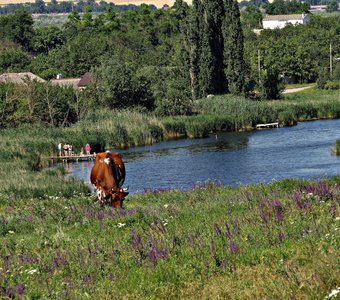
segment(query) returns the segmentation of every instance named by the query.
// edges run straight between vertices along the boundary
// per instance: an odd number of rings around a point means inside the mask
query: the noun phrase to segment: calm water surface
[[[127,177],[124,186],[129,186],[130,193],[137,193],[142,192],[146,189],[167,188],[185,189],[192,188],[196,183],[210,180],[219,181],[223,184],[232,185],[263,182],[268,183],[274,179],[293,178],[310,178],[317,179],[340,174],[340,158],[331,154],[331,149],[335,144],[335,140],[340,137],[340,120],[329,120],[300,123],[296,126],[277,129],[237,133],[222,133],[203,139],[185,139],[160,143],[151,146],[139,147],[117,151],[121,153],[126,166]],[[67,164],[72,176],[89,183],[89,175],[94,162],[80,162]]]

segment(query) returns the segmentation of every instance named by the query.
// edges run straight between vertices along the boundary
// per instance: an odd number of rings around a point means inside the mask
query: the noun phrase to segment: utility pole
[[[330,41],[329,56],[330,62],[329,60],[330,68],[330,78],[332,78],[333,69],[333,65],[332,63],[333,59],[332,54],[332,42]]]
[[[261,60],[260,53],[261,55],[260,51],[262,50],[258,49],[258,72],[259,80],[259,84],[261,84]]]

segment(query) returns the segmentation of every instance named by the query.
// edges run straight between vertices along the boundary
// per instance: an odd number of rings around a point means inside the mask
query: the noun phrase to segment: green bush
[[[333,80],[335,81],[327,81],[324,87],[325,89],[332,90],[339,90],[340,88],[340,80],[335,80],[337,81]]]

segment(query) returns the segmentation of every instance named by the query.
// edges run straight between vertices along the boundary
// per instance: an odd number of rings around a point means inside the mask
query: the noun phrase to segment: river
[[[216,181],[226,185],[233,185],[255,183],[268,183],[275,179],[291,178],[318,179],[340,174],[340,158],[331,154],[331,148],[335,146],[336,139],[340,137],[340,119],[297,123],[298,126],[248,132],[221,133],[202,139],[183,139],[164,142],[149,146],[131,148],[124,150],[113,150],[121,153],[126,166],[126,181],[124,186],[128,186],[131,194],[142,192],[146,189],[170,188],[181,189],[188,189],[193,187],[198,183],[203,183],[209,180]],[[89,183],[89,175],[94,162],[79,162],[65,165],[72,176]]]

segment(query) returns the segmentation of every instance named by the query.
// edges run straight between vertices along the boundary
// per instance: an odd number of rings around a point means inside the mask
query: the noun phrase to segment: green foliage
[[[33,36],[33,20],[31,15],[27,11],[23,10],[19,10],[15,12],[15,13],[3,16],[0,16],[0,39],[8,40],[19,44],[27,50],[29,50],[31,46],[31,40]]]
[[[309,24],[301,26],[287,26],[282,29],[268,30],[263,30],[259,36],[245,30],[246,36],[245,44],[247,63],[251,69],[251,78],[258,78],[259,58],[261,70],[273,69],[278,71],[285,81],[289,83],[315,82],[321,74],[329,72],[329,53],[330,41],[333,45],[333,55],[339,52],[337,32],[339,31],[339,16],[333,17],[323,18],[311,15],[311,19]],[[336,62],[333,69],[336,70]]]
[[[332,90],[340,90],[340,80],[335,81],[335,80],[333,81],[327,81],[324,87],[325,89]]]
[[[264,4],[263,7],[266,11],[267,14],[272,15],[280,15],[293,14],[297,14],[308,13],[309,11],[310,5],[306,2],[299,2],[295,0],[286,1],[280,0],[274,0],[273,2]]]
[[[88,101],[84,104],[87,99],[82,95],[77,94],[72,87],[64,87],[54,86],[49,83],[42,83],[28,80],[22,85],[4,84],[0,85],[0,110],[3,117],[1,121],[1,127],[6,128],[17,127],[23,124],[38,124],[55,127],[62,127],[75,122],[83,117],[87,110],[91,108],[91,103]]]
[[[262,21],[263,17],[261,12],[259,8],[254,5],[249,5],[244,8],[246,9],[241,10],[241,22],[245,28],[246,27],[253,29],[256,28],[261,28],[262,26]]]
[[[278,72],[274,70],[268,70],[262,71],[261,77],[260,88],[261,98],[264,99],[279,99],[284,89],[284,86]]]
[[[219,126],[214,126],[231,130],[238,130],[253,126],[259,123],[263,123],[276,122],[278,115],[278,113],[264,102],[251,101],[242,97],[232,96],[222,96],[205,99],[201,99],[200,101],[195,102],[195,110],[201,114],[205,115],[208,114],[217,116],[221,122]]]
[[[334,152],[336,155],[340,155],[340,139],[338,139],[337,138],[335,147]]]
[[[28,53],[23,50],[21,46],[18,45],[11,42],[8,42],[4,41],[0,47],[0,73],[7,71],[15,72],[27,69],[28,66],[31,60],[31,58],[28,54]]]
[[[239,12],[237,4],[226,1],[217,0],[215,1],[205,1],[195,0],[187,18],[182,21],[182,31],[184,34],[184,43],[188,56],[187,65],[189,69],[193,99],[207,96],[209,94],[220,94],[229,90],[233,93],[237,94],[243,89],[244,77],[243,48],[243,37],[239,19]]]
[[[241,26],[240,18],[240,14],[238,6],[237,1],[232,0],[224,1],[224,8],[226,12],[225,18],[223,20],[222,28],[224,43],[224,62],[225,66],[224,71],[227,79],[228,85],[228,89],[232,94],[237,95],[244,91],[245,80],[246,72],[246,66],[244,60],[244,41],[243,32]]]
[[[334,12],[339,10],[339,5],[338,1],[334,0],[332,1],[330,1],[327,6],[327,12]]]
[[[148,84],[144,85],[144,82],[141,77],[137,78],[134,67],[130,64],[124,61],[124,58],[120,56],[116,56],[107,61],[103,61],[100,67],[93,70],[94,77],[93,81],[94,91],[100,104],[112,108],[122,108],[135,105],[142,105],[150,108],[153,104],[151,99],[147,92]]]
[[[61,29],[56,27],[49,26],[47,27],[36,27],[34,30],[35,32],[32,43],[32,48],[34,52],[39,53],[47,53],[51,50],[61,45],[65,42],[63,34]]]

